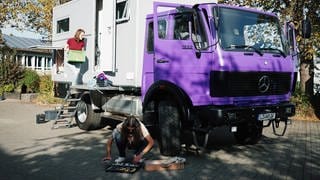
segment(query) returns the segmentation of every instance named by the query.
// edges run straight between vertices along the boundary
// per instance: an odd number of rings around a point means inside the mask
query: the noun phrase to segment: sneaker
[[[124,161],[125,159],[125,157],[118,157],[115,161],[116,163],[120,163]]]

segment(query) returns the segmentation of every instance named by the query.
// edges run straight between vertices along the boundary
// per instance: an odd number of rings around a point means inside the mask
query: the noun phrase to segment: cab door
[[[154,81],[165,81],[175,85],[185,91],[192,100],[195,105],[199,105],[207,103],[210,99],[209,92],[209,78],[212,61],[212,54],[209,47],[208,27],[205,24],[201,12],[189,7],[183,9],[180,5],[168,4],[163,4],[161,5],[155,6],[154,19],[154,32]],[[180,10],[170,10],[165,13],[157,11],[160,6],[165,7],[176,8]],[[163,14],[167,14],[169,16],[163,19]]]

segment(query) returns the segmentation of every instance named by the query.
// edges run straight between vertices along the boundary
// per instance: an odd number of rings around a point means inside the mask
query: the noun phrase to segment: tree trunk
[[[302,93],[308,95],[312,95],[313,89],[313,79],[310,75],[311,61],[309,62],[301,62],[300,67],[300,89]]]

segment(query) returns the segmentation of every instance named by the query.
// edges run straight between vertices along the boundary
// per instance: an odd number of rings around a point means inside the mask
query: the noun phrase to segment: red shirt
[[[83,40],[81,41],[76,41],[76,39],[74,38],[70,38],[69,40],[68,38],[67,44],[69,45],[69,49],[72,50],[81,50],[84,48],[84,44],[85,45]]]

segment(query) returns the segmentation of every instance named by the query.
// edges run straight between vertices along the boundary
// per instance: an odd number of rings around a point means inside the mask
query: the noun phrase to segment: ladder
[[[57,112],[57,115],[55,119],[53,120],[52,129],[56,129],[64,127],[65,128],[69,128],[73,126],[72,122],[76,114],[78,102],[81,99],[72,98],[71,92],[69,91],[67,91],[67,93],[62,104],[54,108]]]

